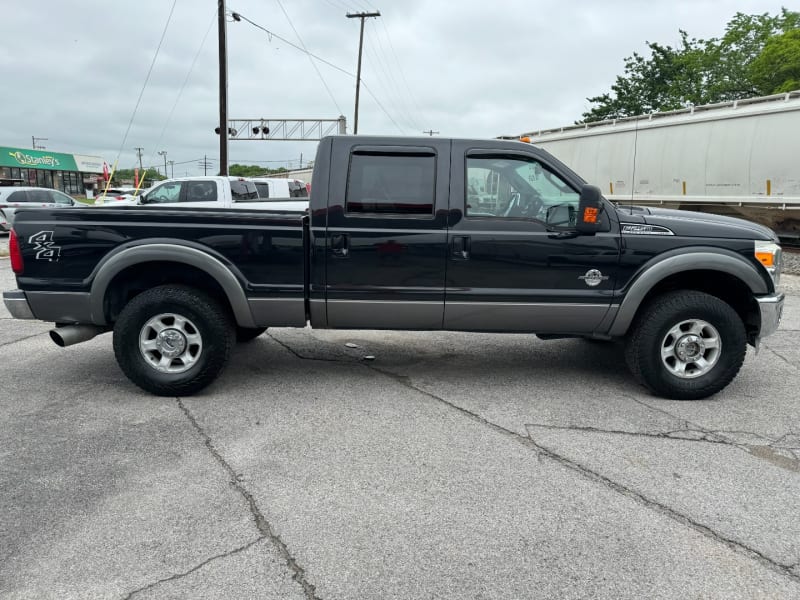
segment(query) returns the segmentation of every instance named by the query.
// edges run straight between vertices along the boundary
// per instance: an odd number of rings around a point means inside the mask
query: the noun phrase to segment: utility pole
[[[174,167],[175,161],[171,160],[169,161],[168,161],[171,168],[171,177],[174,178]]]
[[[224,176],[228,174],[228,130],[227,107],[227,74],[226,19],[225,3],[224,0],[218,0],[218,42],[219,64],[219,126],[220,144],[219,148],[220,174]]]
[[[140,147],[136,147],[135,149],[137,152],[139,163],[139,167],[140,171],[143,171],[142,160],[142,155],[144,148]]]
[[[437,131],[431,130],[427,130],[422,132],[430,135],[431,137],[435,134],[439,134],[441,132]]]
[[[347,18],[361,18],[357,72],[357,80],[355,100],[354,129],[354,135],[358,133],[358,119],[359,99],[361,75],[362,54],[364,30],[364,22],[365,18],[376,17],[380,17],[381,15],[379,11],[374,11],[376,12],[347,13]]]
[[[167,150],[163,150],[158,152],[158,156],[159,155],[164,157],[164,176],[167,177]]]
[[[207,158],[207,155],[204,155],[203,160],[198,163],[198,166],[203,167],[204,171],[204,175],[207,175],[207,170],[212,166],[211,162],[212,161]]]
[[[42,150],[47,149],[43,146],[41,146],[37,144],[38,142],[43,141],[47,141],[48,139],[49,138],[38,137],[32,136],[32,148],[35,150]]]

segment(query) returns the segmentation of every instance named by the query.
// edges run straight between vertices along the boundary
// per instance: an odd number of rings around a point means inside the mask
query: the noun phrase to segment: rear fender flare
[[[174,262],[186,264],[200,269],[216,281],[223,290],[232,309],[236,321],[239,326],[252,328],[256,326],[242,285],[229,267],[213,256],[201,250],[187,246],[165,243],[147,243],[120,250],[103,261],[98,267],[91,284],[90,302],[92,322],[98,325],[108,325],[105,315],[104,301],[108,287],[115,276],[125,269],[135,265],[150,262]]]

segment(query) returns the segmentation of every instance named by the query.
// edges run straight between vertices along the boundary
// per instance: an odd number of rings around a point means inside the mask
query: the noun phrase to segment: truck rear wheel
[[[160,396],[187,396],[203,389],[217,377],[227,363],[235,338],[235,329],[231,316],[217,301],[203,292],[190,287],[164,285],[143,292],[134,298],[125,306],[115,324],[113,338],[114,352],[120,368],[131,381],[144,390]]]
[[[626,346],[626,360],[633,375],[656,395],[675,400],[690,400],[706,398],[725,388],[734,378],[742,366],[746,352],[746,331],[738,314],[726,302],[708,294],[692,290],[680,290],[665,294],[652,301],[636,319]]]

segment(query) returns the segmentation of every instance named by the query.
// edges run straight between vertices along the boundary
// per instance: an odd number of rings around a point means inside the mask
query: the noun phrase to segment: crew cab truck
[[[747,344],[756,345],[779,326],[784,297],[777,291],[782,253],[772,230],[745,221],[680,211],[616,206],[552,156],[533,146],[514,141],[336,136],[322,139],[317,152],[309,212],[163,207],[19,211],[10,241],[11,260],[19,289],[2,294],[12,316],[55,322],[51,338],[63,347],[113,329],[113,347],[120,368],[135,384],[157,395],[188,395],[208,385],[223,370],[234,342],[253,338],[271,326],[341,328],[533,333],[543,338],[576,337],[626,341],[626,358],[633,375],[656,395],[678,399],[699,399],[723,390],[743,364]]]

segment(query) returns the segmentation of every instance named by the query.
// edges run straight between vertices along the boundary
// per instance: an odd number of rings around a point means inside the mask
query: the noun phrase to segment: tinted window
[[[217,201],[217,184],[213,181],[190,181],[184,183],[185,189],[185,195],[182,201],[189,202],[194,202]]]
[[[399,153],[355,152],[351,157],[346,199],[346,211],[352,213],[388,213],[410,215],[432,215],[435,195],[435,155],[424,153]]]
[[[69,206],[73,205],[73,201],[71,197],[67,196],[67,195],[57,191],[51,191],[50,193],[53,202],[59,205],[69,205]]]
[[[27,195],[28,202],[31,202],[39,204],[49,204],[54,202],[49,191],[47,190],[41,190],[35,189],[33,190],[28,190]]]
[[[264,182],[254,182],[257,189],[258,195],[261,198],[270,198],[269,189],[269,184]]]
[[[535,219],[554,226],[568,227],[573,225],[580,195],[546,166],[532,158],[500,155],[482,155],[467,158],[467,180],[466,217],[522,218]]]
[[[249,181],[231,181],[231,189],[232,197],[234,201],[257,199],[259,198],[259,193],[254,183]]]
[[[9,196],[7,201],[10,203],[23,203],[28,201],[27,191],[18,191],[13,193]]]

